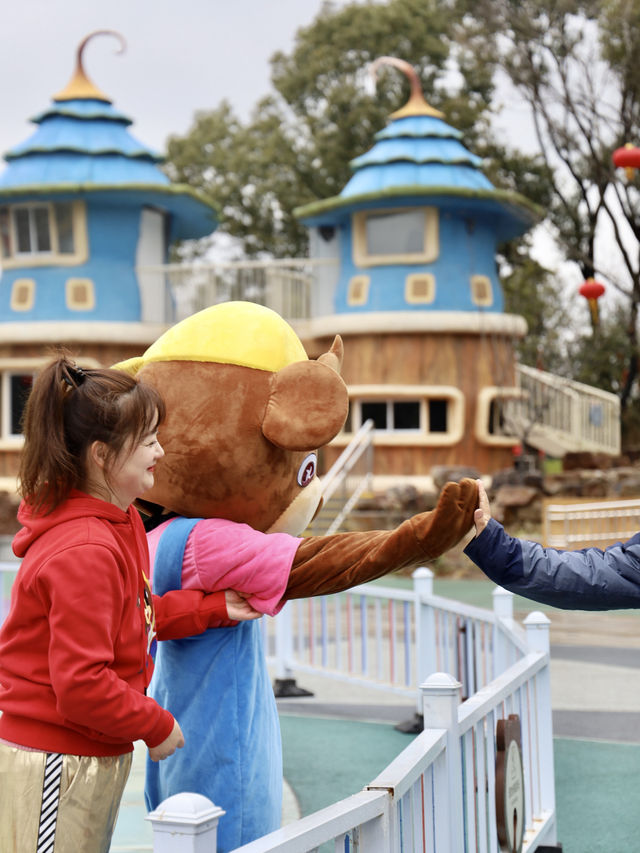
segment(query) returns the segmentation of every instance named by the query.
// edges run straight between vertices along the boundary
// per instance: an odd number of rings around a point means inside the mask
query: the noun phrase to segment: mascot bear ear
[[[295,362],[274,373],[271,383],[271,388],[262,423],[262,432],[265,438],[275,445],[288,450],[314,450],[326,444],[337,435],[344,424],[348,411],[348,394],[346,386],[339,374],[343,349],[341,338],[337,335],[331,349],[316,360]]]

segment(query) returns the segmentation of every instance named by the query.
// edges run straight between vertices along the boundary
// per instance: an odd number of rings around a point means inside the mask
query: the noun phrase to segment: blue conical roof
[[[416,115],[396,119],[375,136],[376,142],[369,151],[350,162],[355,173],[339,195],[344,199],[400,187],[418,186],[423,189],[431,186],[490,190],[494,187],[480,170],[482,159],[471,153],[460,141],[461,134],[439,118],[429,115]]]
[[[83,71],[80,50],[75,74],[67,87],[53,98],[50,106],[33,118],[36,129],[26,140],[13,147],[4,156],[7,166],[0,175],[0,198],[33,195],[43,197],[57,194],[104,193],[135,194],[136,202],[161,205],[173,214],[172,238],[185,239],[209,235],[215,228],[217,220],[211,204],[189,187],[173,184],[160,168],[161,156],[138,141],[129,131],[131,119],[113,107],[111,100],[90,82]]]
[[[355,210],[374,207],[384,208],[409,204],[433,205],[443,208],[481,211],[493,215],[498,239],[509,239],[525,231],[540,218],[540,211],[529,201],[516,193],[497,189],[481,170],[482,160],[466,148],[461,141],[462,134],[443,120],[442,115],[414,93],[406,106],[392,115],[389,124],[375,135],[373,148],[350,162],[353,174],[339,195],[298,208],[294,214],[308,225],[332,225],[341,222]]]

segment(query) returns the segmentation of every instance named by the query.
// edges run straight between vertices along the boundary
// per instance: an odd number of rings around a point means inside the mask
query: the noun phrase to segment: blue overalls
[[[153,762],[147,758],[145,797],[147,809],[152,810],[168,797],[181,792],[195,792],[206,796],[226,812],[219,822],[217,853],[224,853],[279,828],[281,821],[282,795],[282,754],[279,722],[274,695],[266,667],[259,620],[241,622],[233,627],[209,629],[200,635],[184,639],[159,642],[154,675],[148,693],[178,720],[185,738],[185,746],[163,761]],[[178,517],[165,528],[158,544],[153,571],[153,592],[158,595],[181,588],[182,561],[189,533],[198,520]]]

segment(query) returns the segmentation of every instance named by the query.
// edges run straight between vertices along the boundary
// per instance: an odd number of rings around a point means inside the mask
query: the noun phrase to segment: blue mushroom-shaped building
[[[34,374],[49,357],[51,345],[65,345],[87,365],[105,366],[139,354],[175,320],[175,306],[165,267],[172,241],[197,238],[210,234],[218,224],[213,206],[189,187],[173,184],[160,168],[161,158],[130,134],[131,119],[113,107],[112,101],[89,80],[83,68],[83,52],[93,33],[78,48],[76,68],[68,85],[54,97],[49,106],[33,119],[36,126],[32,135],[5,154],[6,166],[0,174],[0,459],[0,489],[15,495],[17,465],[22,441],[20,417]]]
[[[320,349],[330,332],[343,335],[347,355],[343,371],[352,403],[345,433],[333,445],[345,444],[367,419],[374,420],[377,474],[428,476],[434,465],[465,465],[492,471],[511,463],[512,448],[520,440],[504,419],[505,406],[522,392],[516,387],[514,341],[526,333],[524,318],[505,313],[495,256],[499,244],[524,233],[542,217],[540,209],[518,194],[496,188],[481,170],[482,161],[462,144],[461,134],[424,100],[415,70],[403,60],[384,56],[373,65],[387,63],[405,72],[412,83],[411,98],[376,136],[372,148],[352,161],[353,174],[339,195],[298,208],[295,215],[310,228],[310,255],[333,263],[318,265],[312,295],[312,315],[306,342],[312,351],[315,338]]]
[[[135,267],[165,264],[172,241],[209,235],[217,226],[213,207],[190,188],[172,184],[159,167],[162,158],[135,139],[128,130],[132,120],[114,108],[112,102],[86,77],[81,57],[90,35],[79,45],[76,71],[68,85],[54,97],[49,107],[33,118],[36,128],[32,135],[5,154],[7,166],[0,175],[0,227],[3,275],[0,284],[0,322],[44,322],[161,323],[173,321],[171,298],[163,276],[137,275]]]

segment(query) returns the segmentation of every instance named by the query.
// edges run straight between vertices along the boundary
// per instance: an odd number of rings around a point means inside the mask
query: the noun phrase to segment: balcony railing
[[[148,280],[164,281],[165,290],[170,291],[175,307],[175,318],[166,318],[168,322],[177,321],[209,306],[223,302],[239,300],[257,303],[273,309],[288,321],[308,319],[313,314],[312,297],[312,283],[314,274],[328,274],[334,280],[337,274],[337,262],[328,260],[292,259],[271,259],[267,260],[228,262],[217,262],[213,264],[179,264],[137,267],[137,275]]]

